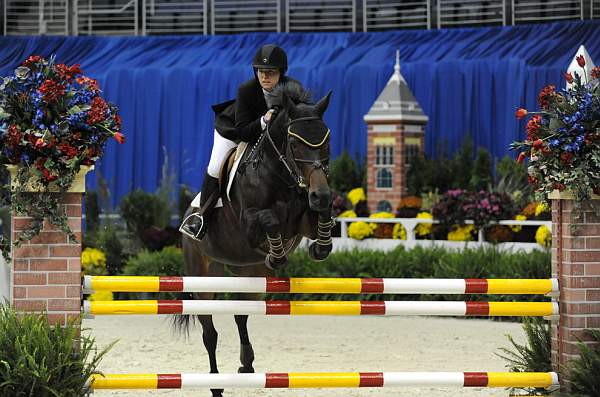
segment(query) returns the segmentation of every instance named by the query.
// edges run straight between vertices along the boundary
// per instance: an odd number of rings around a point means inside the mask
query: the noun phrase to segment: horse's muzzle
[[[328,189],[320,189],[309,192],[309,205],[311,210],[318,212],[322,212],[330,209],[331,203],[331,191]]]

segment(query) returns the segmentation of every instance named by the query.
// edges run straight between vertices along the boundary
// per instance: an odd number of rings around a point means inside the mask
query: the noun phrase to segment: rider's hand
[[[263,116],[266,123],[269,123],[273,115],[274,111],[274,109],[271,109],[267,111],[264,116]]]

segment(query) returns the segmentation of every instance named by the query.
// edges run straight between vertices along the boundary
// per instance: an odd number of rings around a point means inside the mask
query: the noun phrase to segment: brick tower
[[[363,117],[368,126],[367,139],[367,184],[369,208],[371,212],[386,211],[393,212],[402,197],[406,195],[406,173],[412,158],[423,152],[424,144],[424,131],[428,118],[423,112],[400,71],[399,52],[397,51],[394,73],[368,113]]]

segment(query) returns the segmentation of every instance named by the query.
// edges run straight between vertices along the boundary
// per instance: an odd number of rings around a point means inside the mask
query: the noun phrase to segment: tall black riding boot
[[[207,232],[208,223],[207,221],[219,197],[218,191],[219,189],[219,183],[218,179],[213,177],[206,173],[201,190],[200,203],[200,209],[189,217],[180,228],[181,232],[197,240],[201,240]]]

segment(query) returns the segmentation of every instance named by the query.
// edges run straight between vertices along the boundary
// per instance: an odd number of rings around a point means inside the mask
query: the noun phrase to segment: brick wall
[[[579,351],[577,347],[578,338],[584,340],[589,340],[584,331],[587,328],[600,329],[600,217],[595,215],[589,204],[584,206],[583,219],[576,220],[573,214],[573,200],[553,200],[552,216],[553,226],[552,257],[552,268],[553,276],[558,278],[561,289],[559,301],[560,311],[560,321],[552,324],[552,358],[554,370],[559,372],[563,371],[563,366],[571,359],[577,356]],[[600,201],[594,200],[594,206],[600,206]],[[571,228],[571,224],[576,225],[576,231]]]
[[[47,311],[49,319],[54,324],[64,324],[68,318],[79,318],[81,305],[80,287],[81,283],[81,229],[82,207],[82,193],[67,193],[62,207],[67,212],[69,225],[77,238],[78,243],[70,243],[66,234],[44,221],[44,226],[42,232],[30,241],[22,244],[19,248],[13,249],[13,305],[17,310],[28,311]],[[12,216],[13,238],[28,225],[30,219],[26,217]]]

